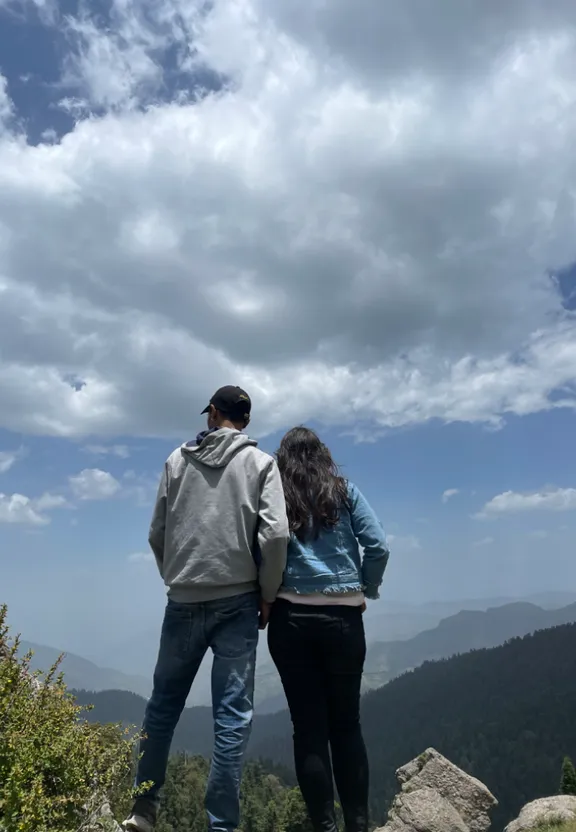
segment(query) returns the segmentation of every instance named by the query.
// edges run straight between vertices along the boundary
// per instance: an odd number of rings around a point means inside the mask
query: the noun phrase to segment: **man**
[[[137,798],[124,829],[151,832],[156,822],[159,790],[163,787],[172,737],[204,655],[210,647],[213,653],[212,686],[215,744],[205,803],[212,832],[232,832],[239,825],[239,792],[243,757],[252,724],[255,663],[259,626],[263,629],[282,580],[289,536],[284,497],[279,473],[274,459],[256,448],[258,444],[241,433],[250,422],[251,400],[240,387],[229,386],[218,389],[203,412],[208,414],[208,430],[173,452],[165,465],[150,530],[149,541],[163,579],[169,590],[152,696],[146,708],[136,785],[154,784]]]

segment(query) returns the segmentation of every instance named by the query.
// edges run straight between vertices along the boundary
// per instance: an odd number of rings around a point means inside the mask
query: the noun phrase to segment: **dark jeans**
[[[300,605],[278,600],[272,609],[268,633],[270,652],[281,677],[289,706],[294,729],[294,750],[296,774],[314,829],[318,832],[333,832],[336,828],[333,781],[337,787],[347,832],[368,832],[368,796],[369,776],[367,756],[360,725],[360,688],[366,649],[362,612],[357,607]]]
[[[257,592],[204,603],[178,604],[168,601],[163,625],[159,655],[154,677],[154,689],[146,710],[136,786],[152,780],[153,786],[145,796],[157,804],[159,791],[164,784],[171,741],[197,672],[208,649],[212,649],[214,656],[212,670],[212,700],[215,735],[215,744],[206,796],[206,807],[211,831],[232,832],[239,825],[239,793],[243,758],[252,723],[255,663],[258,634],[259,597]]]

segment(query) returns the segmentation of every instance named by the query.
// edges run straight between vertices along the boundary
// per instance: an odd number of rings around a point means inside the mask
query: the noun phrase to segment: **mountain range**
[[[448,657],[475,649],[498,646],[513,637],[526,635],[537,630],[568,623],[576,622],[576,602],[560,609],[547,610],[528,602],[515,602],[485,610],[464,610],[442,620],[433,628],[420,633],[410,639],[371,643],[368,648],[363,683],[363,692],[382,686],[405,671],[412,669],[427,661]],[[257,704],[260,713],[271,713],[286,707],[286,701],[274,666],[270,662],[257,669]]]
[[[110,689],[114,689],[122,691],[130,691],[145,697],[149,696],[151,689],[151,680],[135,675],[126,674],[114,669],[100,667],[90,661],[72,653],[64,653],[59,670],[64,673],[66,682],[69,688],[80,688],[92,691],[100,691]],[[61,650],[25,641],[20,641],[20,653],[25,654],[32,650],[31,669],[46,672],[54,665],[62,654]]]
[[[372,644],[368,651],[364,679],[366,688],[377,688],[403,672],[419,666],[424,662],[448,657],[475,649],[495,647],[514,637],[523,636],[535,631],[569,623],[576,622],[576,603],[560,609],[546,610],[528,602],[515,602],[483,611],[465,610],[443,620],[434,628],[405,641],[379,642]]]
[[[369,604],[365,619],[365,628],[368,645],[377,642],[407,640],[421,632],[432,629],[438,625],[441,620],[448,618],[463,610],[482,611],[519,602],[530,603],[547,610],[559,609],[576,602],[576,591],[547,591],[523,597],[504,596],[489,598],[474,598],[440,601],[433,601],[416,605],[392,601],[384,598],[377,603]]]
[[[444,658],[471,650],[496,646],[515,636],[523,636],[536,630],[576,621],[576,602],[561,608],[546,609],[528,601],[518,601],[484,609],[465,609],[440,620],[432,627],[410,638],[384,641],[374,640],[374,632],[383,630],[373,627],[374,617],[366,619],[368,647],[363,686],[364,692],[381,686],[402,673],[430,660]],[[64,653],[62,668],[69,687],[93,691],[114,690],[130,691],[145,697],[150,694],[152,674],[145,676],[98,665],[73,653]],[[286,701],[278,675],[266,649],[266,642],[264,637],[260,643],[257,667],[256,704],[259,714],[272,713],[286,708]],[[32,668],[45,670],[53,665],[62,651],[57,649],[22,641],[22,650],[34,650]],[[209,657],[207,657],[188,701],[189,706],[210,704]],[[451,609],[452,601],[444,604],[430,605],[426,615],[438,614]],[[384,615],[403,615],[401,607]],[[557,601],[567,597],[557,593],[553,598]],[[553,597],[548,596],[541,599],[551,602]],[[479,605],[483,602],[467,602]]]

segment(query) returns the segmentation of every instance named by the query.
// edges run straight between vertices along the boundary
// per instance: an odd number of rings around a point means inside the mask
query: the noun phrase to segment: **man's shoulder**
[[[257,464],[259,468],[264,469],[272,466],[276,464],[273,456],[257,447],[256,445],[248,445],[243,449],[244,459],[249,458]],[[240,453],[237,457],[241,457]]]
[[[180,462],[182,461],[183,457],[182,446],[180,445],[171,452],[168,457],[165,463],[167,467],[171,469]]]

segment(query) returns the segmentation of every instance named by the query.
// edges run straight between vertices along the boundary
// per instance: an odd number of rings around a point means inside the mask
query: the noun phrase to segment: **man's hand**
[[[264,630],[268,623],[273,605],[261,599],[260,604],[259,629]]]

